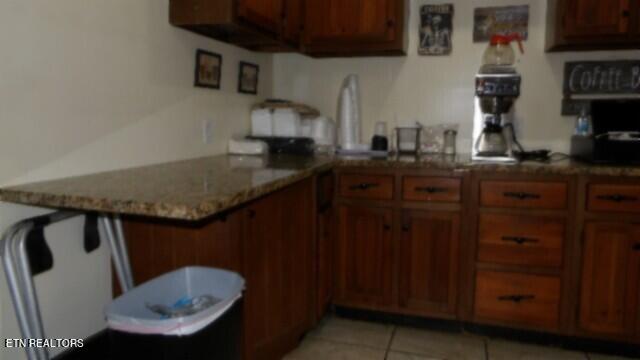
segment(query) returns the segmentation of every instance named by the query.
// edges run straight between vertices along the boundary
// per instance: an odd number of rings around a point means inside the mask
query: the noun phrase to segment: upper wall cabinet
[[[253,50],[262,51],[295,51],[299,45],[302,10],[302,0],[170,0],[170,24],[181,27],[206,36]]]
[[[397,55],[404,54],[406,49],[405,25],[408,18],[407,14],[409,7],[406,0],[210,0],[170,0],[170,23],[197,33],[253,50],[270,52],[287,51],[296,51],[315,56],[342,56]]]
[[[305,19],[303,42],[304,52],[315,56],[356,55],[365,55],[404,54],[406,49],[404,25],[408,18],[405,13],[409,5],[403,0],[306,0]]]
[[[578,50],[621,49],[633,49],[640,48],[640,7],[637,0],[549,0],[548,6],[547,47],[549,51]]]

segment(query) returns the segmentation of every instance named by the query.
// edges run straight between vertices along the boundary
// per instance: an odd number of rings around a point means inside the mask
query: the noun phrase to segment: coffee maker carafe
[[[520,39],[516,36],[503,36],[497,35],[492,37],[490,45],[485,53],[482,67],[476,76],[475,91],[475,107],[472,158],[477,161],[504,162],[517,162],[512,149],[514,144],[512,110],[514,101],[519,97],[521,78],[513,66],[514,55],[509,43],[515,39]]]

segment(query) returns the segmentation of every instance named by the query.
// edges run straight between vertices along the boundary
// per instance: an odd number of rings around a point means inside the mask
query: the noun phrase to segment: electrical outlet
[[[204,120],[202,123],[202,140],[204,144],[209,144],[213,143],[214,131],[214,122],[211,120]]]

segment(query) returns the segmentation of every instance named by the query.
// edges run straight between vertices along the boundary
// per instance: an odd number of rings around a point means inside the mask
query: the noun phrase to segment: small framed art
[[[195,80],[193,84],[197,87],[201,87],[215,89],[220,89],[221,77],[222,58],[219,54],[199,49],[196,52]]]
[[[245,62],[240,62],[239,65],[238,88],[238,92],[248,94],[257,94],[258,90],[259,67],[258,65]]]

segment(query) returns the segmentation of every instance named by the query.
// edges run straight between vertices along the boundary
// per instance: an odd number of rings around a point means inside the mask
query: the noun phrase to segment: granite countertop
[[[640,177],[640,166],[627,166],[597,165],[571,160],[567,158],[560,158],[546,163],[542,162],[528,161],[515,164],[506,164],[472,161],[470,154],[464,154],[453,156],[437,154],[433,155],[409,156],[397,156],[386,158],[373,158],[353,156],[349,157],[335,157],[335,165],[351,167],[358,167],[391,166],[401,168],[436,169],[445,170],[464,170],[481,172],[504,173],[525,173],[529,174],[572,175],[617,176]]]
[[[362,167],[384,167],[515,173],[573,175],[640,176],[640,167],[597,166],[565,160],[547,164],[543,163],[527,162],[515,165],[493,164],[473,162],[468,155],[449,157],[441,155],[379,158],[318,156],[314,157],[278,156],[263,157],[220,155],[62,179],[0,188],[0,201],[55,208],[137,215],[190,221],[201,220],[287,186],[293,183],[336,166],[355,168]]]
[[[324,170],[332,168],[332,158],[283,156],[265,157],[220,155],[173,162],[62,179],[0,188],[0,201],[56,208],[147,216],[181,220],[200,220],[272,192]]]

